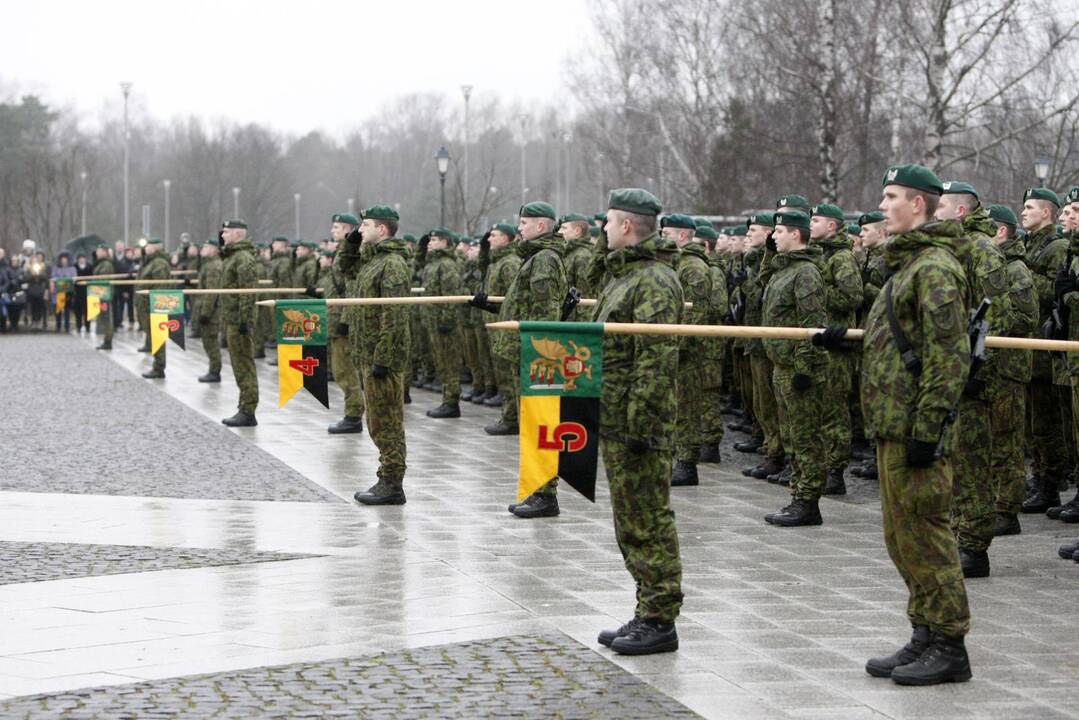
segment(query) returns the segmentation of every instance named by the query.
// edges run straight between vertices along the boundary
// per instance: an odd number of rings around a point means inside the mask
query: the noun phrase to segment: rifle
[[[1041,328],[1041,335],[1047,339],[1067,340],[1069,320],[1069,309],[1064,300],[1064,294],[1057,291],[1055,295],[1054,303],[1048,318]],[[1069,247],[1064,265],[1058,271],[1057,276],[1058,280],[1065,274],[1070,273],[1073,259],[1073,250]]]
[[[568,291],[562,305],[560,320],[565,321],[570,316],[581,300],[581,292],[575,287],[571,286]]]
[[[977,374],[986,362],[986,340],[989,330],[988,321],[986,317],[992,302],[989,298],[984,298],[978,308],[971,311],[967,332],[969,337],[971,352],[971,361],[963,394],[972,397],[977,397],[985,387],[985,382],[977,379]],[[953,425],[957,418],[959,407],[958,403],[947,414],[941,427],[941,432],[936,452],[937,458],[942,455],[944,442],[949,428]]]

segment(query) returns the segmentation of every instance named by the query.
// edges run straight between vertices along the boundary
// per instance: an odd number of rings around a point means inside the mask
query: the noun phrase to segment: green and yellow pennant
[[[328,409],[327,338],[328,315],[326,302],[322,299],[306,299],[301,300],[278,300],[275,305],[279,382],[279,407],[283,407],[301,388],[305,388]]]
[[[107,312],[112,298],[112,284],[107,281],[92,281],[87,283],[87,322],[91,322],[97,318],[102,311]]]
[[[522,500],[554,478],[560,478],[594,503],[599,433],[600,403],[602,391],[602,363],[603,325],[599,323],[521,322],[520,384],[520,460],[518,500]]]
[[[172,339],[181,349],[186,350],[184,328],[184,295],[182,290],[150,290],[149,295],[149,313],[151,336],[151,353],[156,354],[164,345],[167,339]]]
[[[55,313],[60,316],[67,307],[69,298],[74,289],[74,282],[73,278],[55,278],[55,290],[56,294],[55,303]]]

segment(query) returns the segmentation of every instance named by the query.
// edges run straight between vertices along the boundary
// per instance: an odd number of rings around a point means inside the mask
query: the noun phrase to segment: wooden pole
[[[117,286],[150,285],[172,285],[183,284],[184,282],[197,283],[197,280],[186,280],[182,278],[176,278],[174,279],[143,279],[139,280],[131,279],[112,281],[111,284]]]
[[[401,305],[457,304],[465,304],[473,298],[472,294],[459,296],[413,296],[362,298],[342,298],[330,299],[326,301],[328,306]],[[585,298],[580,300],[579,307],[591,307],[597,304],[597,299]],[[498,304],[504,301],[504,296],[487,296],[488,302]],[[274,300],[267,300],[256,303],[262,306],[274,306]],[[691,309],[692,303],[686,302],[685,306]]]
[[[200,289],[198,288],[178,288],[183,291],[185,295],[243,295],[254,294],[258,295],[275,294],[302,294],[306,292],[306,288],[237,288],[233,289],[215,288]],[[135,294],[144,295],[148,294],[150,290],[138,290]],[[274,301],[264,301],[257,304],[264,304],[268,303],[272,305]],[[323,292],[322,288],[316,288],[316,292]]]

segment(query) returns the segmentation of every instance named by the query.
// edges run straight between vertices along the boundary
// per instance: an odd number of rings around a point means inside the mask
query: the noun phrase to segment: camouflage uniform
[[[702,446],[713,438],[701,422],[707,411],[707,405],[712,397],[704,390],[718,386],[717,368],[709,362],[710,348],[707,339],[687,336],[679,338],[678,374],[676,383],[677,405],[675,458],[680,461],[696,464]],[[679,254],[676,272],[686,300],[694,306],[685,312],[685,322],[689,324],[706,325],[712,320],[711,298],[712,294],[712,275],[708,264],[704,247],[699,242],[690,242],[684,246]]]
[[[327,306],[327,316],[330,363],[333,369],[333,378],[344,394],[344,416],[350,418],[362,418],[365,408],[365,404],[357,367],[353,361],[349,327],[344,318],[345,307],[340,306]],[[349,297],[348,283],[340,267],[341,260],[335,256],[330,268],[322,270],[323,297],[329,299]]]
[[[489,261],[481,252],[480,267],[486,269],[483,291],[490,296],[505,296],[520,268],[522,261],[512,244],[490,252]],[[517,405],[515,400],[519,383],[519,368],[514,360],[504,361],[495,353],[495,335],[489,335],[493,366],[499,393],[503,395],[504,400],[501,418],[504,423],[510,426],[516,426],[518,422]]]
[[[773,365],[773,383],[781,421],[787,428],[785,446],[791,458],[792,474],[790,487],[794,499],[816,501],[823,493],[827,471],[826,456],[826,440],[821,431],[824,409],[824,395],[828,390],[828,358],[823,350],[806,341],[764,340],[764,348]],[[826,317],[826,290],[821,273],[822,251],[819,246],[811,245],[803,249],[770,256],[766,273],[767,283],[763,298],[763,323],[768,326],[817,328],[824,326]],[[807,376],[812,384],[808,389],[798,390],[793,387],[795,375]]]
[[[566,242],[566,254],[563,258],[568,286],[577,288],[582,298],[594,298],[596,290],[589,281],[588,274],[588,267],[591,261],[593,246],[589,236]],[[588,317],[592,308],[577,306],[566,320],[570,321],[581,321]]]
[[[350,306],[346,314],[354,351],[358,357],[368,412],[368,424],[371,438],[380,452],[378,478],[397,490],[401,490],[406,467],[406,450],[403,420],[404,385],[410,357],[410,336],[407,306],[402,305]],[[347,241],[339,251],[340,270],[347,277],[353,278],[354,293],[359,297],[407,297],[411,295],[410,251],[404,241],[397,238],[388,238],[372,246],[362,246],[359,242]],[[389,370],[385,377],[375,378],[371,368],[377,364]]]
[[[159,250],[144,261],[139,271],[139,279],[152,280],[166,280],[171,278],[171,270],[168,257],[163,250]],[[149,316],[149,295],[135,296],[141,298],[140,309],[143,325],[146,329],[148,340],[151,332]],[[166,347],[167,343],[163,343],[153,357],[153,370],[164,372],[166,365]],[[165,288],[159,285],[148,285],[144,286],[136,286],[137,290],[160,290]]]
[[[276,340],[276,329],[274,325],[274,308],[257,306],[256,315],[255,355],[264,356],[266,344]],[[272,261],[263,259],[260,253],[259,262],[259,280],[271,279]],[[276,299],[276,297],[264,296],[257,296],[257,300]]]
[[[752,394],[752,413],[763,433],[764,445],[768,458],[781,463],[785,454],[775,390],[773,384],[774,367],[765,350],[763,342],[760,338],[748,338],[741,341],[745,347],[743,361],[748,361]],[[751,253],[747,267],[749,277],[742,286],[745,297],[745,326],[763,326],[763,301],[766,279],[760,276],[760,265],[763,258],[763,249],[755,248]]]
[[[488,394],[492,396],[496,393],[497,381],[491,354],[490,342],[485,323],[489,321],[488,313],[479,308],[465,306],[469,321],[468,331],[473,335],[476,352],[476,365],[473,369],[473,398],[482,394]],[[466,291],[473,295],[482,290],[485,279],[478,260],[469,263],[466,286]]]
[[[409,310],[409,322],[411,342],[410,362],[412,374],[421,382],[433,381],[436,375],[435,367],[431,350],[431,344],[425,320],[426,309],[420,305],[414,305]],[[422,254],[418,252],[409,256],[411,274],[411,279],[418,287],[422,287],[422,276],[426,252],[425,246]]]
[[[98,325],[102,330],[104,334],[104,346],[110,349],[114,333],[112,314],[112,300],[102,307],[97,318]],[[93,275],[102,275],[115,274],[114,263],[109,257],[102,259],[96,259],[93,268]],[[119,288],[113,287],[112,290],[114,296]]]
[[[960,224],[947,221],[925,225],[892,238],[884,250],[888,269],[893,271],[890,287],[896,319],[923,367],[917,376],[905,368],[886,314],[886,297],[883,291],[870,311],[863,343],[865,350],[861,379],[863,413],[868,429],[877,440],[884,536],[888,552],[909,590],[907,613],[912,625],[923,625],[948,637],[961,637],[969,631],[969,611],[956,540],[950,521],[953,486],[951,466],[947,456],[949,442],[944,443],[945,455],[922,469],[906,465],[907,442],[913,439],[934,444],[941,440],[945,418],[958,401],[967,378],[970,353],[965,314],[966,278],[956,253],[965,240]]]
[[[706,443],[717,444],[723,440],[724,434],[723,418],[721,413],[724,369],[726,362],[726,347],[722,338],[708,338],[704,340],[706,345],[705,362],[713,368],[713,387],[704,388],[705,399],[703,412],[699,422]],[[729,308],[729,297],[726,280],[727,276],[722,262],[714,255],[708,258],[712,287],[712,292],[710,300],[711,312],[709,323],[715,325],[725,324]]]
[[[681,579],[682,569],[674,514],[669,504],[671,451],[675,412],[674,379],[677,373],[678,353],[676,338],[665,336],[609,335],[604,338],[600,451],[609,482],[616,539],[626,567],[637,585],[636,618],[668,624],[675,622],[682,604]],[[634,246],[609,253],[603,265],[613,278],[601,293],[592,320],[599,322],[679,323],[684,300],[675,272],[655,259],[655,232]],[[627,447],[627,439],[647,443],[647,449],[636,454]]]
[[[459,403],[462,365],[461,333],[459,325],[461,305],[435,304],[425,307],[425,324],[430,340],[436,372],[442,384],[442,403],[454,405]],[[461,285],[460,272],[453,249],[445,248],[427,252],[421,279],[427,296],[463,295],[464,291]]]
[[[486,379],[484,375],[484,369],[481,365],[476,329],[477,319],[473,312],[478,309],[465,304],[457,307],[461,339],[463,340],[464,364],[472,378],[473,393],[486,387]],[[476,273],[477,261],[469,260],[457,254],[455,258],[459,275],[459,286],[463,294],[474,295],[478,289],[476,282]],[[471,395],[466,398],[471,400]]]
[[[754,404],[754,385],[751,365],[747,352],[752,340],[745,338],[736,338],[731,341],[734,379],[742,402],[744,424],[752,425],[756,431],[759,427]],[[752,248],[736,258],[735,273],[740,277],[743,272],[746,278],[735,282],[735,292],[739,293],[744,303],[744,312],[743,319],[739,324],[748,325],[753,316],[749,306],[751,288],[749,283],[757,277],[764,252],[763,248]],[[760,293],[763,295],[763,285]]]
[[[259,401],[259,392],[257,371],[254,360],[254,352],[256,313],[256,294],[221,295],[222,315],[230,360],[235,380],[239,389],[238,409],[242,414],[254,415]],[[223,264],[222,289],[256,288],[260,273],[260,262],[256,251],[249,238],[222,247]]]
[[[198,318],[203,347],[209,361],[209,374],[219,374],[221,370],[221,350],[220,346],[221,318],[220,307],[222,296],[214,295],[199,295],[194,297],[193,315]],[[223,262],[219,256],[213,256],[205,259],[200,265],[198,277],[200,289],[218,289],[222,287]]]

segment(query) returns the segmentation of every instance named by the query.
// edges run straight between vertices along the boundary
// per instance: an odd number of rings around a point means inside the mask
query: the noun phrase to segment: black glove
[[[489,252],[490,248],[490,238],[491,232],[489,229],[482,237],[480,241],[480,247],[481,251]]]
[[[770,251],[774,253],[778,252],[777,246],[773,235],[769,234],[765,242],[766,250]]]
[[[819,347],[824,347],[827,351],[845,353],[850,352],[850,348],[845,339],[845,335],[847,331],[847,327],[840,324],[829,325],[823,332],[815,333],[811,339],[812,344]]]
[[[386,366],[378,364],[372,364],[371,374],[373,378],[384,378],[388,376],[389,372],[389,368]]]
[[[244,336],[248,335],[250,328],[246,322],[241,322],[238,327],[238,331],[240,335],[244,335]]]
[[[224,244],[224,231],[220,230],[218,234],[219,247],[223,246]]]
[[[801,391],[805,391],[811,388],[813,383],[811,378],[807,375],[799,373],[794,375],[791,381],[791,386],[793,390],[801,392]]]
[[[499,313],[499,308],[497,304],[489,302],[487,294],[481,291],[475,294],[472,299],[468,301],[469,305],[491,313]]]
[[[339,337],[344,337],[348,336],[349,332],[349,327],[347,323],[341,322],[336,325],[336,332]]]
[[[1055,284],[1055,293],[1057,298],[1061,298],[1068,293],[1076,291],[1077,287],[1077,283],[1075,275],[1070,272],[1067,268],[1061,268],[1056,277]]]
[[[186,288],[191,287],[192,283],[190,278],[188,277],[184,277],[182,285]]]
[[[630,453],[637,455],[643,454],[645,452],[649,449],[649,445],[646,441],[633,437],[629,437],[625,439],[625,444]]]
[[[316,298],[318,297],[318,290],[314,287],[307,287],[304,292],[307,297]]]
[[[360,244],[362,241],[362,236],[360,232],[358,227],[356,227],[346,235],[345,241],[352,244]]]
[[[447,335],[451,333],[453,329],[453,326],[448,324],[443,323],[439,323],[436,327],[437,332],[441,335]]]
[[[927,442],[915,439],[909,439],[907,446],[907,463],[908,467],[917,468],[924,468],[930,466],[936,459],[936,443]]]

